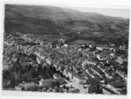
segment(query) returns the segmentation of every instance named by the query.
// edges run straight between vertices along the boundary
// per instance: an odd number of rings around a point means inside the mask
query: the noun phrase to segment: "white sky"
[[[60,7],[75,9],[80,11],[89,12],[94,12],[110,16],[118,17],[129,18],[129,10],[130,6],[128,0],[13,0],[9,1],[11,0],[5,0],[7,1],[10,3],[20,4],[24,3],[22,4],[42,5],[46,5]]]
[[[80,7],[75,7],[71,9],[74,9],[85,12],[94,12],[99,13],[105,15],[117,17],[129,18],[129,10],[127,9],[116,9],[102,8],[94,8]]]

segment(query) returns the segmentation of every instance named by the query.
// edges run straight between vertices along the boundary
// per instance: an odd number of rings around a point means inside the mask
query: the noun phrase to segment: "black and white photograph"
[[[91,94],[100,95],[127,95],[128,67],[129,26],[129,9],[98,8],[88,7],[65,7],[54,5],[46,5],[4,4],[4,31],[3,36],[2,77],[2,90],[10,91],[29,92],[43,92],[50,93],[83,94],[87,95]]]

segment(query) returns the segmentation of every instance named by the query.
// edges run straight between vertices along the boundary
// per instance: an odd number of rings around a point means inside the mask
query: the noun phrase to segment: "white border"
[[[0,46],[1,46],[0,51],[1,55],[0,56],[0,62],[2,63],[2,55],[3,47],[2,49],[3,43],[3,32],[4,12],[4,4],[19,4],[36,5],[54,5],[64,7],[68,7],[69,3],[72,7],[88,7],[100,8],[104,8],[125,9],[131,9],[131,4],[130,0],[1,0],[0,3],[0,17],[1,15],[0,22],[0,41],[1,39]],[[131,79],[130,72],[131,57],[131,53],[130,51],[131,47],[129,44],[129,62],[128,67],[129,67],[128,84],[128,95],[126,96],[118,96],[110,95],[112,96],[104,95],[93,95],[75,94],[66,94],[52,93],[34,92],[20,92],[6,91],[2,91],[1,89],[1,98],[5,98],[8,99],[13,98],[11,99],[24,98],[34,98],[32,99],[39,98],[80,98],[87,99],[85,98],[94,99],[98,98],[105,99],[105,98],[112,99],[118,98],[120,99],[124,99],[128,97],[129,99],[130,95],[129,93],[131,92],[129,89],[131,89],[130,83]],[[0,73],[3,74],[1,73],[2,65],[2,64],[0,66]],[[131,38],[131,36],[129,33],[129,38]],[[0,77],[1,80],[2,76],[2,75]],[[130,43],[131,41],[129,41],[130,45],[131,43]],[[131,29],[131,24],[130,27]]]

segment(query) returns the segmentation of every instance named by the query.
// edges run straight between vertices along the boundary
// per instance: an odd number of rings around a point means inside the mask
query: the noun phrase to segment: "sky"
[[[79,7],[74,7],[70,9],[73,9],[78,10],[84,12],[93,12],[98,13],[109,16],[118,17],[129,18],[129,10],[127,9],[116,9],[102,8],[93,8]]]
[[[97,9],[97,5],[96,7],[88,7],[85,5],[81,6],[83,5],[77,5],[79,4],[75,5],[71,5],[69,2],[68,5],[64,4],[58,4],[60,5],[55,4],[57,5],[53,4],[49,4],[49,6],[53,6],[65,8],[72,9],[84,12],[91,12],[101,14],[108,16],[119,17],[125,18],[129,18],[130,16],[130,10],[126,8],[119,8],[115,7],[117,8],[113,7],[115,8],[111,7],[112,8],[108,7],[110,8],[102,7],[103,8],[99,7]]]
[[[29,4],[43,5],[60,7],[73,9],[85,12],[93,12],[109,16],[118,17],[128,18],[130,17],[129,14],[129,4],[128,6],[126,5],[130,3],[126,2],[129,0],[107,0],[109,1],[105,0],[31,0],[31,2],[28,0],[13,0],[9,2],[14,3],[13,1],[15,1],[15,3],[20,4],[22,3]]]
[[[109,16],[118,17],[128,18],[130,17],[129,14],[129,6],[125,5],[127,4],[124,4],[129,2],[125,2],[128,0],[111,0],[113,1],[109,0],[108,1],[106,0],[44,0],[43,3],[43,4],[48,5],[61,7],[74,9],[77,10],[85,12],[93,12]],[[122,4],[118,4],[121,2],[119,1],[124,1],[122,2],[120,3]]]

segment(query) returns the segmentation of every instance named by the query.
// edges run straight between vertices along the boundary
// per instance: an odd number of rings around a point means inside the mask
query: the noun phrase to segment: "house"
[[[120,57],[116,57],[118,58],[114,61],[120,64],[123,64],[124,63],[124,59],[123,58],[119,56]]]
[[[48,65],[51,65],[52,63],[52,62],[51,58],[46,58],[45,60]]]
[[[64,79],[60,78],[61,79],[41,79],[39,82],[39,87],[46,88],[50,88],[59,87],[61,85],[66,84],[66,81]]]
[[[64,44],[63,47],[68,47],[68,44]]]
[[[110,53],[110,58],[112,58],[110,59],[115,58],[115,53]]]
[[[103,53],[96,54],[96,58],[100,61],[103,61],[111,59],[110,58],[109,53],[107,53],[101,52]]]
[[[89,65],[96,65],[96,62],[91,61],[87,60],[86,60],[82,62],[82,66]]]
[[[82,49],[85,49],[89,47],[87,44],[84,44],[80,45],[81,50]]]
[[[102,56],[98,54],[97,53],[96,58],[100,61],[104,60]]]
[[[25,83],[21,83],[18,87],[15,88],[20,90],[20,88],[24,90],[28,90],[32,91],[38,89],[38,85],[33,82],[28,83],[24,82]]]
[[[96,47],[96,50],[101,51],[103,51],[103,48],[101,47]]]
[[[126,46],[124,45],[120,45],[119,48],[121,50],[125,50],[126,48]]]
[[[53,76],[54,79],[57,79],[62,78],[60,74],[56,73],[54,73]]]

